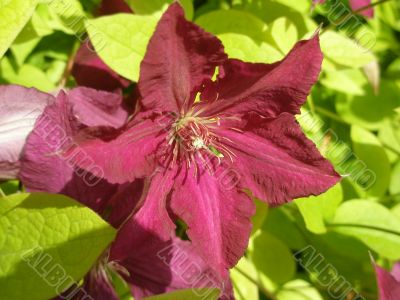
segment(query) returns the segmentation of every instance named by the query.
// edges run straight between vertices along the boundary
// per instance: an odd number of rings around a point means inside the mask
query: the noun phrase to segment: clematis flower
[[[84,127],[98,125],[109,126],[117,128],[123,125],[127,118],[127,114],[122,105],[122,97],[117,94],[98,91],[86,88],[77,88],[67,94],[61,90],[56,99],[51,94],[47,97],[53,98],[52,103],[48,105],[37,121],[24,146],[24,150],[21,160],[21,169],[18,177],[29,192],[40,192],[61,193],[71,197],[99,212],[105,204],[105,199],[109,200],[112,195],[117,192],[117,187],[104,180],[93,177],[90,172],[83,172],[76,170],[70,162],[59,155],[62,145],[69,143],[78,130]]]
[[[390,273],[377,265],[375,265],[375,270],[377,277],[379,293],[379,300],[395,300],[400,299],[400,264],[396,264],[393,268],[392,272]]]
[[[26,142],[21,160],[20,179],[29,192],[47,192],[64,194],[90,207],[116,228],[121,227],[129,216],[135,211],[142,194],[143,184],[141,180],[137,180],[133,183],[113,184],[95,177],[91,174],[75,168],[59,153],[63,145],[68,143],[77,130],[91,126],[106,126],[118,128],[127,120],[127,114],[123,107],[121,95],[80,87],[67,92],[62,91],[55,97],[43,93],[44,98],[49,99],[49,104],[38,118]],[[197,254],[190,243],[174,237],[167,241],[163,241],[153,234],[142,230],[142,245],[122,255],[112,249],[112,260],[107,256],[102,257],[85,278],[83,286],[84,291],[94,299],[118,299],[109,277],[109,270],[120,273],[130,285],[135,299],[169,291],[194,287],[216,287],[222,289],[231,296],[229,281],[225,284]],[[120,242],[137,233],[124,230],[118,234],[112,248],[121,249]],[[12,86],[11,91],[22,91],[25,96],[35,95],[38,91]],[[75,295],[73,299],[80,299],[81,294],[72,288],[64,292],[64,300],[69,295]],[[214,281],[206,280],[210,278]]]
[[[294,117],[299,112],[319,74],[323,57],[317,35],[309,40],[299,42],[283,61],[273,64],[252,64],[233,59],[228,59],[219,40],[196,25],[186,20],[179,4],[173,3],[163,15],[149,43],[147,51],[141,65],[139,84],[143,111],[137,115],[122,129],[116,130],[97,128],[91,136],[86,131],[76,137],[79,145],[97,166],[101,166],[101,174],[93,173],[98,176],[102,176],[111,183],[121,184],[146,177],[146,191],[141,208],[121,231],[128,230],[137,233],[119,244],[120,249],[133,249],[141,244],[142,232],[154,232],[163,240],[169,240],[175,233],[175,222],[182,219],[188,226],[187,234],[197,252],[222,276],[226,275],[226,270],[235,265],[246,249],[251,228],[250,218],[254,212],[254,205],[244,190],[249,189],[254,195],[272,205],[280,205],[298,197],[320,194],[339,181],[340,177],[328,161],[321,156],[314,144],[305,137]],[[79,157],[75,157],[75,165],[84,170],[89,165]],[[219,70],[216,80],[212,80],[215,70]],[[119,251],[123,255],[128,255],[128,251]],[[65,151],[66,156],[74,148]]]
[[[350,7],[353,11],[357,11],[360,9],[368,6],[371,5],[371,0],[349,0],[349,3]],[[371,7],[367,8],[367,9],[360,11],[360,15],[362,15],[368,18],[373,18],[374,14],[374,9]],[[313,0],[313,5],[320,3],[322,4],[326,2],[326,0]]]

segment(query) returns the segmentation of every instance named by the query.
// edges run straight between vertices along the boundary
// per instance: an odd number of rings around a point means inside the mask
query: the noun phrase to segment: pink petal
[[[156,235],[159,240],[168,241],[171,237],[175,235],[175,225],[168,214],[167,207],[167,197],[171,191],[173,186],[173,178],[174,174],[171,172],[165,173],[157,172],[145,186],[145,190],[143,194],[142,206],[128,221],[119,231],[119,235],[125,237],[113,246],[113,257],[116,257],[121,260],[128,256],[131,252],[126,249],[135,249],[144,243],[145,243],[149,233]]]
[[[236,155],[233,164],[241,176],[240,183],[242,187],[249,188],[255,196],[266,201],[271,205],[279,205],[299,197],[321,194],[339,181],[340,177],[335,171],[329,161],[322,157],[313,143],[305,137],[294,117],[287,112],[276,119],[268,119],[256,118],[250,121],[242,133],[231,130],[222,130],[218,133],[229,140],[226,144]]]
[[[364,7],[371,5],[371,0],[349,0],[349,2],[350,6],[353,11],[356,11]],[[362,15],[369,18],[373,18],[374,14],[374,10],[373,7],[370,7],[370,8],[363,10],[359,13]]]
[[[102,211],[106,202],[116,191],[117,187],[105,181],[95,177],[92,174],[82,170],[76,170],[72,164],[61,156],[60,153],[64,145],[72,141],[71,137],[77,132],[78,122],[72,118],[72,108],[65,93],[61,92],[58,96],[56,102],[48,106],[36,123],[34,128],[27,140],[21,162],[21,169],[19,177],[28,191],[33,192],[40,192],[61,193],[69,196],[89,206],[96,211]]]
[[[226,271],[222,277],[213,271],[209,264],[198,255],[194,246],[189,241],[183,241],[176,237],[173,232],[168,233],[169,238],[161,237],[153,230],[162,230],[162,216],[160,221],[159,216],[154,214],[147,215],[148,220],[156,222],[159,227],[151,229],[148,225],[143,223],[139,224],[137,216],[133,216],[122,228],[119,232],[111,248],[111,254],[110,259],[111,263],[117,264],[122,271],[121,273],[132,286],[132,293],[136,299],[141,299],[145,297],[172,291],[179,289],[194,288],[216,287],[224,291],[224,299],[231,299],[231,287],[229,279],[229,275]],[[157,184],[165,184],[159,175],[154,183]],[[161,196],[161,194],[154,194],[154,196]],[[165,210],[165,200],[164,205],[163,209]]]
[[[128,116],[127,111],[122,106],[122,95],[119,93],[112,93],[83,87],[79,87],[71,90],[68,94],[68,101],[72,104],[74,115],[78,118],[79,122],[87,126],[108,126],[118,128],[125,124]]]
[[[393,266],[392,271],[391,273],[398,282],[400,282],[400,264],[399,262],[397,263]]]
[[[377,265],[375,265],[375,269],[377,277],[379,292],[379,299],[382,300],[396,300],[400,299],[400,282],[395,279],[395,277],[385,270]]]
[[[217,168],[214,174],[210,174],[209,171],[200,171],[197,177],[194,176],[193,169],[188,172],[181,172],[180,177],[176,179],[174,186],[174,190],[171,195],[171,211],[188,225],[187,233],[194,246],[197,250],[203,259],[207,260],[212,267],[222,276],[229,268],[233,267],[244,254],[247,247],[251,228],[251,223],[250,219],[254,212],[254,205],[250,198],[243,192],[233,187],[224,185],[224,183],[231,175],[229,169],[224,169],[222,166]]]
[[[0,86],[0,179],[12,179],[16,178],[20,167],[20,163],[19,159],[27,137],[33,128],[36,120],[42,113],[46,106],[54,101],[54,97],[48,94],[40,92],[35,89],[29,89],[21,86],[11,85]]]
[[[166,142],[167,133],[161,123],[160,119],[147,119],[143,120],[134,120],[126,128],[124,127],[119,130],[113,130],[109,128],[92,128],[88,134],[86,131],[81,132],[81,136],[77,136],[75,146],[66,151],[63,155],[68,158],[78,167],[89,171],[98,177],[104,178],[113,183],[122,183],[129,182],[142,177],[149,176],[153,173],[158,162],[156,154],[162,144]]]
[[[186,107],[193,102],[196,94],[205,79],[212,77],[216,66],[222,63],[226,58],[221,42],[215,37],[204,31],[196,25],[190,22],[185,20],[183,10],[178,3],[173,3],[168,9],[162,17],[149,43],[146,54],[141,65],[139,88],[142,96],[145,109],[152,109],[162,111],[172,111],[179,112],[182,107]]]
[[[96,53],[89,40],[82,44],[77,53],[75,59],[72,71],[72,74],[79,85],[89,87],[100,90],[113,91],[119,89],[129,87],[129,81],[121,77],[105,64]]]
[[[130,283],[133,296],[137,299],[181,289],[200,288],[218,288],[225,291],[229,296],[229,279],[226,272],[226,279],[221,279],[197,253],[195,248],[190,242],[181,240],[175,237],[167,241],[163,241],[159,239],[154,235],[150,233],[146,233],[143,237],[143,243],[131,250],[126,249],[129,254],[123,261],[118,261],[118,263],[129,272],[129,276],[125,276],[126,280]],[[126,239],[126,236],[120,234],[114,244],[118,243],[118,239]],[[203,293],[205,298],[211,291],[211,289]]]
[[[212,94],[213,89],[218,96],[218,100],[210,99],[209,103],[204,104],[205,108],[204,115],[208,116],[223,113],[226,115],[233,114],[256,113],[268,117],[275,117],[284,112],[289,112],[295,114],[300,113],[300,107],[304,104],[312,86],[317,80],[320,73],[323,56],[320,48],[318,34],[311,39],[299,42],[282,61],[271,65],[258,63],[256,64],[243,62],[238,60],[230,59],[221,67],[219,78],[215,84],[205,88],[208,95]]]

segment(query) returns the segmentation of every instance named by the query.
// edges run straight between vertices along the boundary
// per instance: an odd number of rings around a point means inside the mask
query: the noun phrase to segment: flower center
[[[177,119],[173,124],[170,132],[168,136],[168,144],[172,147],[173,160],[172,158],[173,163],[179,160],[185,160],[189,168],[192,163],[196,165],[197,158],[205,164],[208,169],[208,166],[210,159],[217,158],[219,162],[223,157],[229,157],[232,161],[233,152],[228,149],[221,141],[224,138],[219,136],[214,132],[220,126],[220,122],[219,118],[213,118],[201,117],[190,114],[187,114]]]

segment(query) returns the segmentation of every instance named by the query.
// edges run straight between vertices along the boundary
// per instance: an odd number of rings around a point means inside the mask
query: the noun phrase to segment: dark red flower
[[[57,97],[42,93],[40,99],[50,99],[49,104],[37,120],[25,144],[19,177],[29,192],[40,192],[61,193],[73,198],[93,209],[116,228],[122,227],[113,246],[111,259],[101,258],[85,278],[83,288],[93,299],[118,299],[112,286],[108,270],[119,272],[129,282],[135,299],[177,289],[197,287],[215,287],[223,289],[230,297],[229,282],[218,277],[198,255],[191,244],[174,237],[167,241],[162,241],[154,234],[144,231],[133,232],[127,229],[131,226],[129,216],[135,212],[142,194],[143,186],[142,180],[137,180],[133,183],[112,184],[103,179],[95,177],[89,172],[74,168],[69,159],[60,155],[64,146],[70,144],[72,138],[78,131],[93,126],[107,126],[117,128],[126,122],[127,114],[122,105],[122,98],[119,94],[106,92],[85,88],[76,88],[66,93],[62,91]],[[37,95],[38,91],[12,86],[4,90],[27,96]],[[132,234],[143,242],[134,248],[125,246],[125,241],[130,239]],[[64,295],[74,294],[74,289],[70,288]],[[30,107],[25,104],[29,113]],[[202,279],[196,283],[194,279]],[[212,281],[204,280],[211,277]],[[21,116],[30,117],[22,113]],[[79,298],[80,293],[74,298]]]
[[[321,156],[314,144],[305,137],[293,115],[298,114],[319,74],[323,57],[317,35],[309,40],[299,42],[283,61],[273,64],[253,64],[227,58],[220,41],[194,24],[185,20],[182,8],[177,4],[172,4],[161,19],[150,42],[141,66],[139,85],[144,111],[140,113],[124,128],[115,132],[97,130],[96,138],[78,137],[79,144],[97,165],[101,166],[101,176],[113,183],[131,182],[138,178],[147,178],[146,196],[142,207],[133,218],[130,230],[137,232],[143,231],[156,233],[164,240],[169,240],[174,234],[176,219],[182,219],[188,226],[187,234],[198,252],[222,275],[237,262],[246,249],[251,228],[250,218],[254,211],[254,206],[244,190],[249,188],[255,196],[273,205],[279,205],[298,197],[322,193],[339,181],[340,177],[334,170],[330,163]],[[89,166],[77,156],[75,164],[84,169]],[[126,243],[140,245],[140,239],[133,235]],[[219,72],[216,81],[211,80],[218,66]]]

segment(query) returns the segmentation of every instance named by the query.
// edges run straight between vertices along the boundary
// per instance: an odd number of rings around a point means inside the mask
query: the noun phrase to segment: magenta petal
[[[353,11],[356,11],[364,7],[371,5],[371,0],[349,0],[349,2],[350,6]],[[373,18],[374,14],[374,10],[371,6],[370,8],[360,11],[360,14],[368,18]]]
[[[82,133],[84,139],[64,153],[64,157],[71,159],[75,166],[86,170],[94,174],[95,176],[107,179],[110,183],[123,183],[132,181],[136,179],[151,175],[154,171],[157,164],[157,152],[162,142],[165,142],[167,134],[161,125],[159,119],[152,120],[148,119],[132,122],[129,128],[121,128],[121,130],[111,130],[104,128],[94,129],[96,134],[103,138],[95,138],[87,137],[85,132]]]
[[[251,223],[250,219],[254,212],[254,205],[250,198],[243,192],[237,189],[233,186],[225,186],[224,181],[230,176],[229,171],[231,170],[219,167],[214,174],[210,174],[209,171],[200,172],[196,179],[193,173],[193,169],[176,180],[171,198],[170,206],[173,213],[188,224],[187,234],[201,256],[221,275],[228,269],[234,266],[243,255],[247,246],[251,228]]]
[[[397,263],[393,266],[392,271],[391,273],[398,282],[400,282],[400,262]]]
[[[144,58],[141,64],[139,87],[142,96],[145,109],[152,109],[160,111],[179,111],[183,107],[187,107],[194,99],[195,94],[200,88],[204,80],[212,77],[216,66],[222,63],[226,58],[221,42],[215,37],[203,30],[195,24],[185,20],[183,10],[178,3],[173,3],[168,9],[162,17],[150,41]]]
[[[145,190],[142,201],[143,205],[126,223],[119,231],[119,236],[124,236],[113,247],[113,257],[118,257],[118,259],[124,259],[127,255],[146,241],[148,233],[152,233],[160,240],[166,241],[175,235],[175,225],[169,216],[166,203],[167,201],[167,197],[172,190],[173,182],[173,173],[156,173],[148,184],[145,185]]]
[[[72,71],[72,74],[79,85],[94,88],[100,90],[112,91],[129,86],[129,81],[121,77],[105,64],[96,53],[89,40],[81,45],[76,55]]]
[[[83,288],[86,293],[94,300],[118,300],[120,299],[115,290],[112,284],[108,274],[104,267],[100,266],[99,267],[93,268],[89,274],[85,278]],[[76,300],[79,300],[83,298],[76,297]]]
[[[68,94],[69,102],[72,104],[74,115],[78,118],[79,122],[87,126],[108,126],[118,128],[122,126],[126,122],[128,115],[127,111],[122,106],[122,95],[118,93],[114,93],[96,90],[90,88],[80,87],[71,90]]]
[[[250,188],[256,197],[266,201],[271,205],[279,205],[299,197],[321,194],[339,181],[340,177],[335,171],[329,161],[322,157],[313,143],[305,137],[294,117],[286,112],[276,119],[266,119],[258,118],[251,121],[242,133],[230,130],[225,130],[219,134],[230,140],[227,144],[236,155],[233,165],[237,168],[241,177],[241,185],[245,188]]]
[[[46,106],[54,101],[54,97],[49,94],[40,92],[35,89],[29,89],[21,86],[13,85],[0,86],[0,179],[13,179],[17,177],[20,165],[19,159],[27,137],[33,128],[36,120],[42,113]]]
[[[295,114],[300,113],[300,107],[304,104],[312,86],[317,80],[320,73],[323,56],[320,48],[318,34],[311,39],[298,42],[288,55],[280,62],[271,65],[258,63],[254,64],[232,59],[228,60],[221,68],[218,81],[212,86],[207,87],[207,94],[211,94],[210,90],[214,90],[218,96],[218,100],[205,104],[205,110],[204,115],[214,115],[218,113],[233,114],[256,113],[268,117],[275,117],[284,112],[288,112]]]
[[[71,142],[71,137],[77,130],[77,121],[72,118],[72,108],[67,99],[65,93],[61,92],[58,96],[56,102],[48,106],[36,123],[34,128],[27,140],[21,162],[21,169],[19,177],[28,191],[33,192],[40,192],[61,193],[69,196],[89,206],[96,211],[101,211],[105,202],[114,194],[116,187],[103,180],[96,178],[91,174],[82,170],[76,170],[70,162],[62,157],[60,152],[64,145]]]
[[[391,274],[382,268],[377,265],[375,265],[375,269],[377,277],[379,293],[379,299],[382,300],[396,300],[400,299],[400,281],[397,281],[395,277]]]

